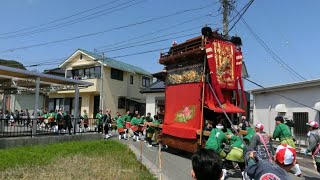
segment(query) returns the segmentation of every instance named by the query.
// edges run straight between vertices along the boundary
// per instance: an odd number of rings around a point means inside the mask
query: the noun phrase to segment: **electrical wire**
[[[102,7],[113,3],[118,1],[119,0],[116,0],[109,2],[95,7],[93,8],[88,9],[71,15],[61,18],[38,25],[29,27],[14,31],[10,32],[2,33],[0,33],[0,35],[4,35],[11,34],[27,30],[36,28],[44,26],[55,23],[61,21],[62,21],[69,18],[74,17],[78,15],[83,14],[90,11],[97,9]]]
[[[102,52],[110,52],[117,51],[130,48],[137,47],[141,46],[148,45],[161,42],[173,39],[173,38],[165,38],[167,39],[162,39],[155,41],[149,42],[138,44],[133,45],[129,46],[120,47],[115,49],[112,49],[105,51]],[[199,35],[199,32],[195,33],[193,33],[185,35],[179,36],[174,38],[175,39],[186,37],[197,35]]]
[[[155,37],[147,39],[139,40],[141,41],[136,41],[131,43],[127,43],[124,45],[113,46],[105,49],[99,50],[99,52],[105,52],[109,50],[113,50],[119,48],[126,47],[130,45],[135,45],[135,44],[143,42],[143,43],[147,42],[151,40],[159,39],[163,37],[166,37],[181,33],[186,32],[193,30],[198,29],[204,26],[196,26],[198,27],[191,28],[186,30],[174,32],[174,33],[167,34],[160,36]],[[173,39],[176,38],[178,37],[173,37]]]
[[[105,47],[111,47],[116,46],[120,44],[126,44],[131,41],[134,40],[146,37],[151,35],[158,34],[161,32],[177,27],[183,25],[200,19],[206,17],[211,16],[211,14],[208,14],[204,15],[194,18],[191,19],[168,27],[158,30],[148,33],[134,37],[120,41],[110,44],[98,47],[95,49],[101,49]],[[218,14],[211,17],[216,17],[221,14]],[[209,23],[208,25],[210,25]]]
[[[302,80],[307,80],[304,77],[292,68],[285,62],[276,54],[272,51],[268,45],[257,35],[244,19],[245,18],[241,18],[242,21],[245,26],[249,31],[249,32],[262,47],[271,55],[272,59],[276,61],[276,62],[284,67],[290,74],[294,75],[297,79]]]
[[[55,25],[54,25],[44,28],[37,30],[32,31],[30,32],[22,33],[14,35],[8,36],[0,37],[0,39],[9,39],[24,36],[31,35],[39,33],[44,32],[62,27],[69,26],[77,23],[82,22],[98,17],[115,12],[121,10],[131,7],[140,3],[144,2],[145,0],[138,1],[139,2],[135,2],[133,1],[135,1],[137,0],[130,1],[130,3],[133,2],[134,2],[135,3],[129,4],[127,2],[110,8],[97,12],[87,16],[88,17],[82,17],[72,20]],[[111,10],[105,13],[101,14],[100,13],[105,11],[107,10]],[[117,9],[112,10],[112,9],[117,7],[121,7]],[[122,7],[121,6],[125,5],[126,6]],[[95,16],[91,16],[94,15],[96,15]],[[94,14],[99,14],[97,15]]]
[[[245,5],[244,8],[239,12],[244,11],[240,14],[238,11],[237,14],[235,17],[237,17],[239,15],[238,19],[236,21],[228,31],[227,33],[229,33],[235,26],[246,12],[251,5],[254,1],[255,0],[251,0],[247,3],[246,7]]]
[[[107,29],[106,30],[78,36],[75,37],[58,40],[53,41],[49,42],[32,45],[13,48],[1,51],[2,52],[12,52],[17,50],[33,48],[34,47],[44,46],[57,43],[69,41],[82,38],[96,35],[101,34],[112,31],[126,28],[143,24],[150,22],[156,21],[162,19],[187,13],[189,12],[201,10],[210,7],[214,5],[207,5],[201,7],[189,9],[181,11],[171,14],[158,17],[130,24],[121,26],[115,28]]]
[[[314,110],[316,111],[320,111],[312,107],[302,103],[293,99],[288,97],[276,92],[269,89],[251,80],[247,78],[242,78],[245,80],[265,90],[267,91],[265,92],[270,92],[286,99],[291,101],[295,103]]]
[[[129,54],[117,56],[111,57],[110,58],[114,59],[124,57],[133,56],[138,55],[145,54],[158,51],[167,50],[171,48],[159,48],[161,49],[156,49],[144,51],[136,53]]]

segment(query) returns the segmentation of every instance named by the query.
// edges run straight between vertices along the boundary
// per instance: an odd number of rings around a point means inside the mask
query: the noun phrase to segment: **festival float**
[[[235,119],[245,112],[245,108],[247,102],[243,86],[242,77],[242,64],[241,39],[235,36],[230,38],[223,36],[217,32],[212,31],[211,27],[204,27],[202,30],[202,35],[188,40],[180,44],[174,43],[167,53],[161,53],[159,63],[165,66],[166,73],[165,78],[165,113],[162,127],[162,131],[159,137],[161,143],[169,146],[175,148],[190,152],[195,152],[199,147],[203,146],[205,138],[205,133],[204,129],[206,120],[211,120],[216,124],[220,123],[230,125],[224,117],[226,115],[233,119]]]

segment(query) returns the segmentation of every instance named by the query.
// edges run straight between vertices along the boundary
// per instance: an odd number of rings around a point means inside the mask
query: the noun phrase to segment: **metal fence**
[[[98,129],[97,119],[91,118],[86,120],[78,118],[72,118],[71,121],[67,122],[64,120],[58,121],[60,122],[55,121],[51,121],[47,119],[22,119],[16,120],[0,119],[0,138],[9,137],[35,136],[48,135],[59,135],[80,133],[95,132],[99,132],[97,131],[103,132],[102,126]],[[32,134],[33,124],[36,123],[36,129],[34,134]]]

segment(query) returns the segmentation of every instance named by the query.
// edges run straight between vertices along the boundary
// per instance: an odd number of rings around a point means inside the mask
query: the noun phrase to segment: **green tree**
[[[24,66],[24,65],[17,61],[13,60],[8,60],[0,59],[0,65],[5,66],[16,68],[27,70],[26,69]]]

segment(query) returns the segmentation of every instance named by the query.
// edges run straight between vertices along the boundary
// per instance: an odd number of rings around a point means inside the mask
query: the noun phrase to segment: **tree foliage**
[[[0,65],[5,66],[16,68],[22,69],[26,70],[26,69],[23,64],[17,61],[13,60],[8,60],[0,59]]]

